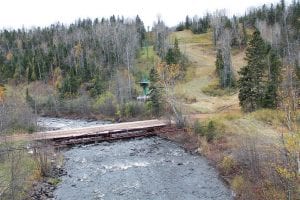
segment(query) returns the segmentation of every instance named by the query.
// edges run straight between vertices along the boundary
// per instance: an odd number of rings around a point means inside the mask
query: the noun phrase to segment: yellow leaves
[[[164,71],[164,66],[167,64],[163,63],[159,63],[157,66],[157,70],[159,74],[162,74]]]
[[[157,64],[157,70],[161,77],[167,82],[174,81],[180,74],[180,66],[177,64],[171,64],[169,65],[164,62]]]
[[[235,161],[232,156],[225,156],[222,161],[220,165],[220,166],[225,173],[225,174],[229,174],[230,173],[234,170],[235,166]]]
[[[82,48],[81,43],[77,43],[79,44],[75,45],[74,49],[75,53],[75,56],[78,57],[80,56],[82,52]]]
[[[288,170],[287,168],[283,167],[276,167],[276,171],[280,177],[281,177],[287,180],[293,180],[296,176],[296,174],[295,173]]]
[[[9,51],[6,55],[6,60],[11,61],[13,57],[13,54]]]
[[[231,183],[231,185],[232,189],[236,192],[241,192],[245,186],[245,181],[243,177],[239,175],[238,175],[234,177]]]
[[[57,89],[61,88],[62,82],[63,81],[62,72],[60,68],[58,67],[56,67],[54,71],[53,78],[54,85]]]
[[[300,151],[300,138],[299,133],[297,134],[290,134],[285,136],[285,148],[291,153],[295,153],[299,151]]]
[[[170,64],[172,65],[167,65],[167,67],[169,74],[170,77],[175,78],[179,75],[180,71],[179,67],[180,68],[178,64]]]
[[[3,85],[2,87],[0,84],[0,102],[3,102],[4,100],[5,93],[5,89]]]

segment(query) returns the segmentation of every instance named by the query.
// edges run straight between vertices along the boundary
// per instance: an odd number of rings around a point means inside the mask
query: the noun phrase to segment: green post
[[[150,82],[146,79],[144,77],[143,79],[140,83],[139,81],[141,87],[143,88],[143,95],[146,96],[148,95],[149,91],[149,86]]]

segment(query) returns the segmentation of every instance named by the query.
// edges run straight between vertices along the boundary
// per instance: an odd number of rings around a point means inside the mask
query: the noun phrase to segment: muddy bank
[[[97,145],[92,145],[77,147],[71,149],[65,153],[65,169],[68,175],[62,177],[62,181],[54,192],[54,198],[58,200],[88,199],[193,199],[208,199],[221,200],[232,199],[231,192],[218,177],[218,173],[209,165],[205,159],[197,155],[193,155],[183,149],[173,142],[162,139],[158,137],[153,137],[136,140],[119,141],[111,143],[101,143]]]

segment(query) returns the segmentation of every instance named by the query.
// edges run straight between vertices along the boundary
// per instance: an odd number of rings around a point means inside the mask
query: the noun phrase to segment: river
[[[173,142],[162,139],[158,137],[149,137],[151,138],[136,139],[112,142],[104,142],[94,145],[90,145],[76,146],[64,152],[65,160],[65,169],[68,175],[62,177],[62,181],[58,186],[54,193],[55,199],[60,200],[92,200],[101,199],[105,200],[126,199],[177,200],[185,200],[202,199],[221,200],[232,199],[231,192],[218,177],[218,175],[214,168],[209,165],[206,159],[198,155],[193,155],[183,149]],[[52,123],[57,124],[64,124],[65,119],[61,121],[52,118]],[[82,121],[81,123],[86,125],[100,124],[104,122],[87,122]],[[65,129],[73,126],[66,126],[60,125]],[[48,119],[44,118],[46,127]],[[76,128],[79,123],[77,119]]]

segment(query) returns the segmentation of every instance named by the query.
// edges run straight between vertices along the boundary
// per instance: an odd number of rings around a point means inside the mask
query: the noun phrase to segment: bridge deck
[[[155,128],[167,126],[168,122],[167,121],[154,119],[154,120],[137,121],[133,122],[129,122],[114,124],[109,124],[89,127],[77,128],[66,130],[47,131],[34,133],[32,134],[16,135],[8,137],[0,137],[0,141],[11,140],[15,141],[22,140],[60,140],[76,138],[92,137],[110,134],[119,133],[125,133],[129,132],[147,130]]]

